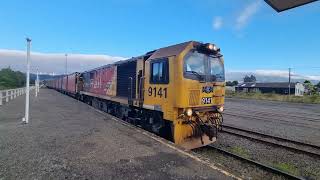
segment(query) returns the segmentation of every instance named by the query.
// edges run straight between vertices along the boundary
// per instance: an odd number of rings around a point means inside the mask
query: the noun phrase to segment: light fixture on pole
[[[26,38],[27,44],[27,64],[26,81],[26,94],[25,111],[25,117],[23,118],[23,122],[27,124],[29,121],[29,90],[30,90],[29,86],[30,76],[30,52],[31,40],[30,38]]]

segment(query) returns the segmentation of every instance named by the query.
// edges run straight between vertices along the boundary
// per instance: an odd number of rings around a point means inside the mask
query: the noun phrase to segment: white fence
[[[25,94],[26,90],[25,86],[24,88],[10,89],[4,90],[0,90],[0,106],[4,104],[4,103],[8,103],[11,100],[15,99],[15,98],[24,94]],[[35,86],[32,86],[31,85],[30,90],[35,89]]]

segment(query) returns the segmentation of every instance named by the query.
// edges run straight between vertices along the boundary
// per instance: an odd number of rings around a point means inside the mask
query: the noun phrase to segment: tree
[[[25,74],[22,74],[24,73],[18,71],[14,71],[9,68],[5,68],[0,70],[0,89],[4,89],[15,88],[24,86],[25,82]]]
[[[239,84],[238,81],[234,81],[232,82],[233,86],[235,86]]]
[[[309,95],[315,94],[316,92],[316,86],[315,86],[310,82],[312,81],[306,80],[304,82],[305,89],[306,88]]]
[[[310,84],[312,83],[308,80],[306,80],[305,79],[304,84]]]
[[[247,74],[244,78],[244,82],[256,82],[256,77],[253,75],[249,76]]]
[[[238,81],[234,81],[230,82],[232,81],[227,81],[226,84],[226,86],[234,86],[238,85]]]
[[[233,86],[232,82],[231,81],[227,81],[226,84],[226,86]]]

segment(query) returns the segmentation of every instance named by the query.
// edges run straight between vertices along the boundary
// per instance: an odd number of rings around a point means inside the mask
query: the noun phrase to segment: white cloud
[[[253,71],[258,75],[267,76],[274,76],[288,78],[289,74],[289,72],[288,71],[280,70],[255,70],[257,71]],[[313,80],[320,81],[320,76],[316,75],[305,75],[299,74],[292,72],[291,73],[291,78],[294,79],[300,79]]]
[[[247,25],[249,21],[258,11],[261,5],[261,1],[259,0],[254,0],[254,1],[246,6],[239,14],[236,19],[236,25],[234,26],[238,29],[241,29]]]
[[[219,30],[223,25],[223,21],[222,17],[221,17],[218,16],[214,18],[213,22],[213,26],[214,30]]]
[[[31,71],[35,72],[38,68],[41,73],[57,74],[61,74],[65,73],[65,53],[49,53],[31,52]],[[69,73],[78,71],[79,72],[87,70],[115,62],[120,60],[127,59],[122,57],[94,54],[90,55],[91,54],[68,54],[68,71]],[[26,72],[26,52],[24,51],[14,50],[0,49],[0,68],[9,67],[9,65],[12,69]]]
[[[284,77],[288,77],[289,74],[288,71],[278,70],[255,70],[254,73],[258,75],[267,76],[273,76]],[[294,74],[292,73],[291,73],[292,75]]]
[[[309,75],[305,76],[307,78],[305,79],[312,80],[320,81],[320,76],[319,75],[313,76],[315,75]]]

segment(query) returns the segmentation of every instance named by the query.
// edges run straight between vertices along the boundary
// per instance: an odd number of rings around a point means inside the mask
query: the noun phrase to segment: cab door
[[[145,108],[163,112],[165,113],[165,112],[167,108],[169,96],[169,74],[170,70],[169,63],[169,58],[165,57],[164,58],[154,59],[146,61],[145,66],[146,71],[144,99],[144,103],[143,107]]]
[[[142,58],[137,60],[137,65],[136,82],[136,100],[134,104],[134,105],[139,107],[143,107],[144,95],[144,80],[145,68],[144,64],[145,60]]]

